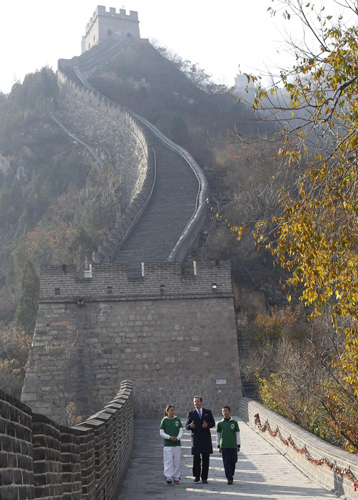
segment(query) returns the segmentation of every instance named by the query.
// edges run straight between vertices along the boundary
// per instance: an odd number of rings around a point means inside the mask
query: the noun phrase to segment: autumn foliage
[[[251,346],[241,360],[241,364],[247,378],[255,379],[259,390],[260,399],[265,405],[320,437],[353,452],[358,452],[358,421],[355,417],[358,411],[358,403],[349,385],[342,379],[339,366],[332,366],[331,362],[344,339],[344,333],[337,334],[332,326],[329,316],[325,313],[313,321],[308,319],[302,305],[294,308],[287,307],[281,310],[276,309],[272,314],[258,314],[254,324],[247,325],[244,331],[245,336],[251,340]]]
[[[31,344],[31,337],[14,329],[0,326],[0,388],[5,391],[17,397],[20,397],[23,379],[25,372],[25,365]]]
[[[287,124],[281,132],[287,146],[279,151],[284,163],[297,171],[294,189],[282,189],[280,200],[284,215],[257,223],[258,240],[265,241],[282,266],[291,272],[288,284],[300,289],[301,299],[305,305],[314,307],[313,316],[320,316],[323,307],[329,306],[332,321],[338,333],[344,328],[345,338],[333,361],[340,369],[342,378],[358,398],[358,293],[357,214],[358,163],[357,158],[358,134],[358,119],[357,108],[358,84],[356,75],[358,63],[358,30],[356,26],[347,27],[342,15],[336,20],[322,9],[317,11],[310,3],[285,1],[284,5],[309,24],[319,43],[316,53],[297,49],[297,64],[292,70],[281,73],[281,81],[289,97],[289,105],[293,115],[298,117],[293,129]],[[262,89],[258,90],[258,98],[265,100]],[[349,9],[350,16],[355,11],[353,3],[347,2],[353,10]],[[320,29],[314,29],[316,19],[319,23]],[[273,87],[268,93],[275,93],[277,88]]]

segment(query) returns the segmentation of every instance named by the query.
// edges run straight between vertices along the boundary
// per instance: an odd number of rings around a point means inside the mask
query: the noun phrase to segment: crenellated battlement
[[[92,265],[87,269],[78,270],[75,266],[42,266],[40,276],[40,302],[54,302],[103,301],[157,299],[174,299],[180,297],[209,297],[232,296],[230,262],[206,263],[198,263],[194,261],[191,270],[183,273],[179,263],[175,262],[149,263],[142,263],[141,276],[132,276],[128,271],[127,264],[110,264]]]
[[[102,16],[120,19],[128,21],[133,21],[138,22],[138,11],[129,11],[129,14],[126,13],[126,9],[119,9],[119,12],[116,11],[116,8],[110,7],[108,11],[107,11],[105,6],[97,6],[91,18],[86,27],[86,33],[88,32],[91,26],[96,20],[98,16]]]
[[[82,53],[101,42],[108,41],[118,42],[131,37],[140,38],[138,12],[130,10],[128,15],[125,9],[116,10],[116,8],[110,7],[108,11],[105,6],[97,6],[92,16],[86,26],[86,31],[82,41]]]

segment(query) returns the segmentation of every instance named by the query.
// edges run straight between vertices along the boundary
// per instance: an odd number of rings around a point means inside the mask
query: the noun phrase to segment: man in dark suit
[[[201,477],[202,483],[206,484],[207,482],[209,466],[209,457],[213,452],[210,428],[215,427],[215,422],[211,411],[202,407],[202,397],[198,396],[194,396],[193,400],[194,404],[194,409],[188,413],[186,424],[186,429],[191,431],[191,441],[192,445],[191,452],[193,456],[193,470],[194,482],[199,482]]]

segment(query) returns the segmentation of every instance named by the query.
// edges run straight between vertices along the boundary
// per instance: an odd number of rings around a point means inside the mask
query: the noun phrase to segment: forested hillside
[[[6,291],[5,295],[10,302],[1,305],[0,316],[2,321],[11,321],[16,305],[16,292],[21,274],[27,261],[31,261],[37,271],[40,264],[67,262],[82,262],[84,255],[81,245],[92,251],[100,240],[99,228],[106,230],[100,212],[111,213],[111,202],[101,198],[101,181],[106,172],[100,172],[95,168],[93,160],[85,149],[69,138],[51,118],[50,113],[57,105],[58,90],[56,76],[51,70],[46,68],[26,77],[23,84],[15,84],[9,96],[1,95],[0,124],[1,129],[0,146],[1,161],[0,186],[0,205],[1,209],[0,234],[1,282]],[[92,206],[90,190],[98,192],[99,207]]]

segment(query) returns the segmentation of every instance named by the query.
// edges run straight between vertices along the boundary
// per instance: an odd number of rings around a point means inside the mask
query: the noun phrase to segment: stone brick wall
[[[56,498],[60,499],[63,497],[64,489],[62,482],[62,461],[61,438],[61,431],[59,425],[42,415],[32,414],[32,427],[33,449],[34,458],[33,467],[35,478],[35,498]],[[74,492],[74,499],[80,497]]]
[[[358,480],[358,456],[343,450],[326,442],[274,412],[268,409],[261,404],[248,398],[241,398],[239,406],[239,415],[266,440],[283,454],[299,469],[307,476],[310,477],[321,484],[325,487],[334,491],[339,495],[343,495],[347,499],[357,499],[357,492],[352,484],[352,481],[323,464],[324,465],[318,465],[307,460],[305,456],[296,452],[292,446],[287,446],[280,440],[279,436],[273,437],[267,431],[261,432],[255,424],[255,415],[259,414],[261,426],[268,422],[272,431],[274,431],[278,428],[283,439],[286,440],[290,437],[299,450],[305,447],[314,460],[319,460],[325,458],[331,463],[342,469],[351,470]],[[276,471],[279,474],[283,471]]]
[[[163,300],[171,297],[175,298],[190,297],[203,297],[232,296],[230,262],[194,262],[191,269],[183,273],[178,262],[142,263],[142,277],[133,277],[128,274],[126,265],[120,263],[93,265],[89,274],[85,274],[83,270],[79,273],[75,266],[42,266],[40,280],[40,304],[47,301],[64,302],[76,302],[80,299],[96,301],[135,298],[141,299],[156,298]]]
[[[25,498],[30,500],[35,498],[33,460],[32,417],[31,411],[28,407],[12,397],[0,391],[0,498],[11,500],[21,498]]]
[[[111,162],[116,165],[121,181],[122,188],[120,201],[124,209],[141,190],[146,177],[148,156],[148,146],[142,130],[128,114],[118,106],[114,107],[94,93],[74,87],[66,83],[66,78],[63,74],[61,78],[62,88],[59,110],[56,115],[65,126],[82,140],[92,145],[96,152],[106,160],[109,154]]]
[[[192,394],[200,393],[211,408],[219,413],[224,402],[236,408],[240,396],[238,354],[229,263],[209,263],[196,265],[196,273],[182,274],[177,263],[144,265],[144,276],[140,278],[129,278],[123,265],[103,265],[94,267],[91,280],[77,277],[74,268],[45,267],[41,274],[41,297],[36,329],[25,378],[22,400],[40,412],[61,422],[65,416],[64,409],[71,402],[75,402],[77,413],[84,417],[114,395],[120,381],[124,377],[134,381],[135,415],[140,418],[159,417],[167,403],[172,401],[179,413],[185,413],[191,406]],[[55,287],[60,289],[57,296]],[[108,294],[108,285],[112,287]]]
[[[6,500],[34,499],[79,500],[115,499],[121,484],[130,459],[133,442],[133,405],[132,384],[126,380],[121,386],[117,396],[99,412],[75,427],[62,426],[43,415],[33,413],[30,408],[0,390],[0,498]]]
[[[109,236],[99,247],[92,257],[94,262],[100,263],[105,259],[110,262],[112,253],[119,244],[123,244],[126,238],[137,222],[145,209],[154,186],[155,176],[155,168],[152,151],[148,147],[146,135],[139,123],[123,108],[93,91],[86,90],[77,86],[69,80],[65,73],[59,70],[58,79],[62,89],[60,111],[56,115],[62,124],[78,137],[92,144],[98,155],[110,156],[117,168],[121,186],[121,192],[118,200],[122,209],[122,218],[111,231]]]

